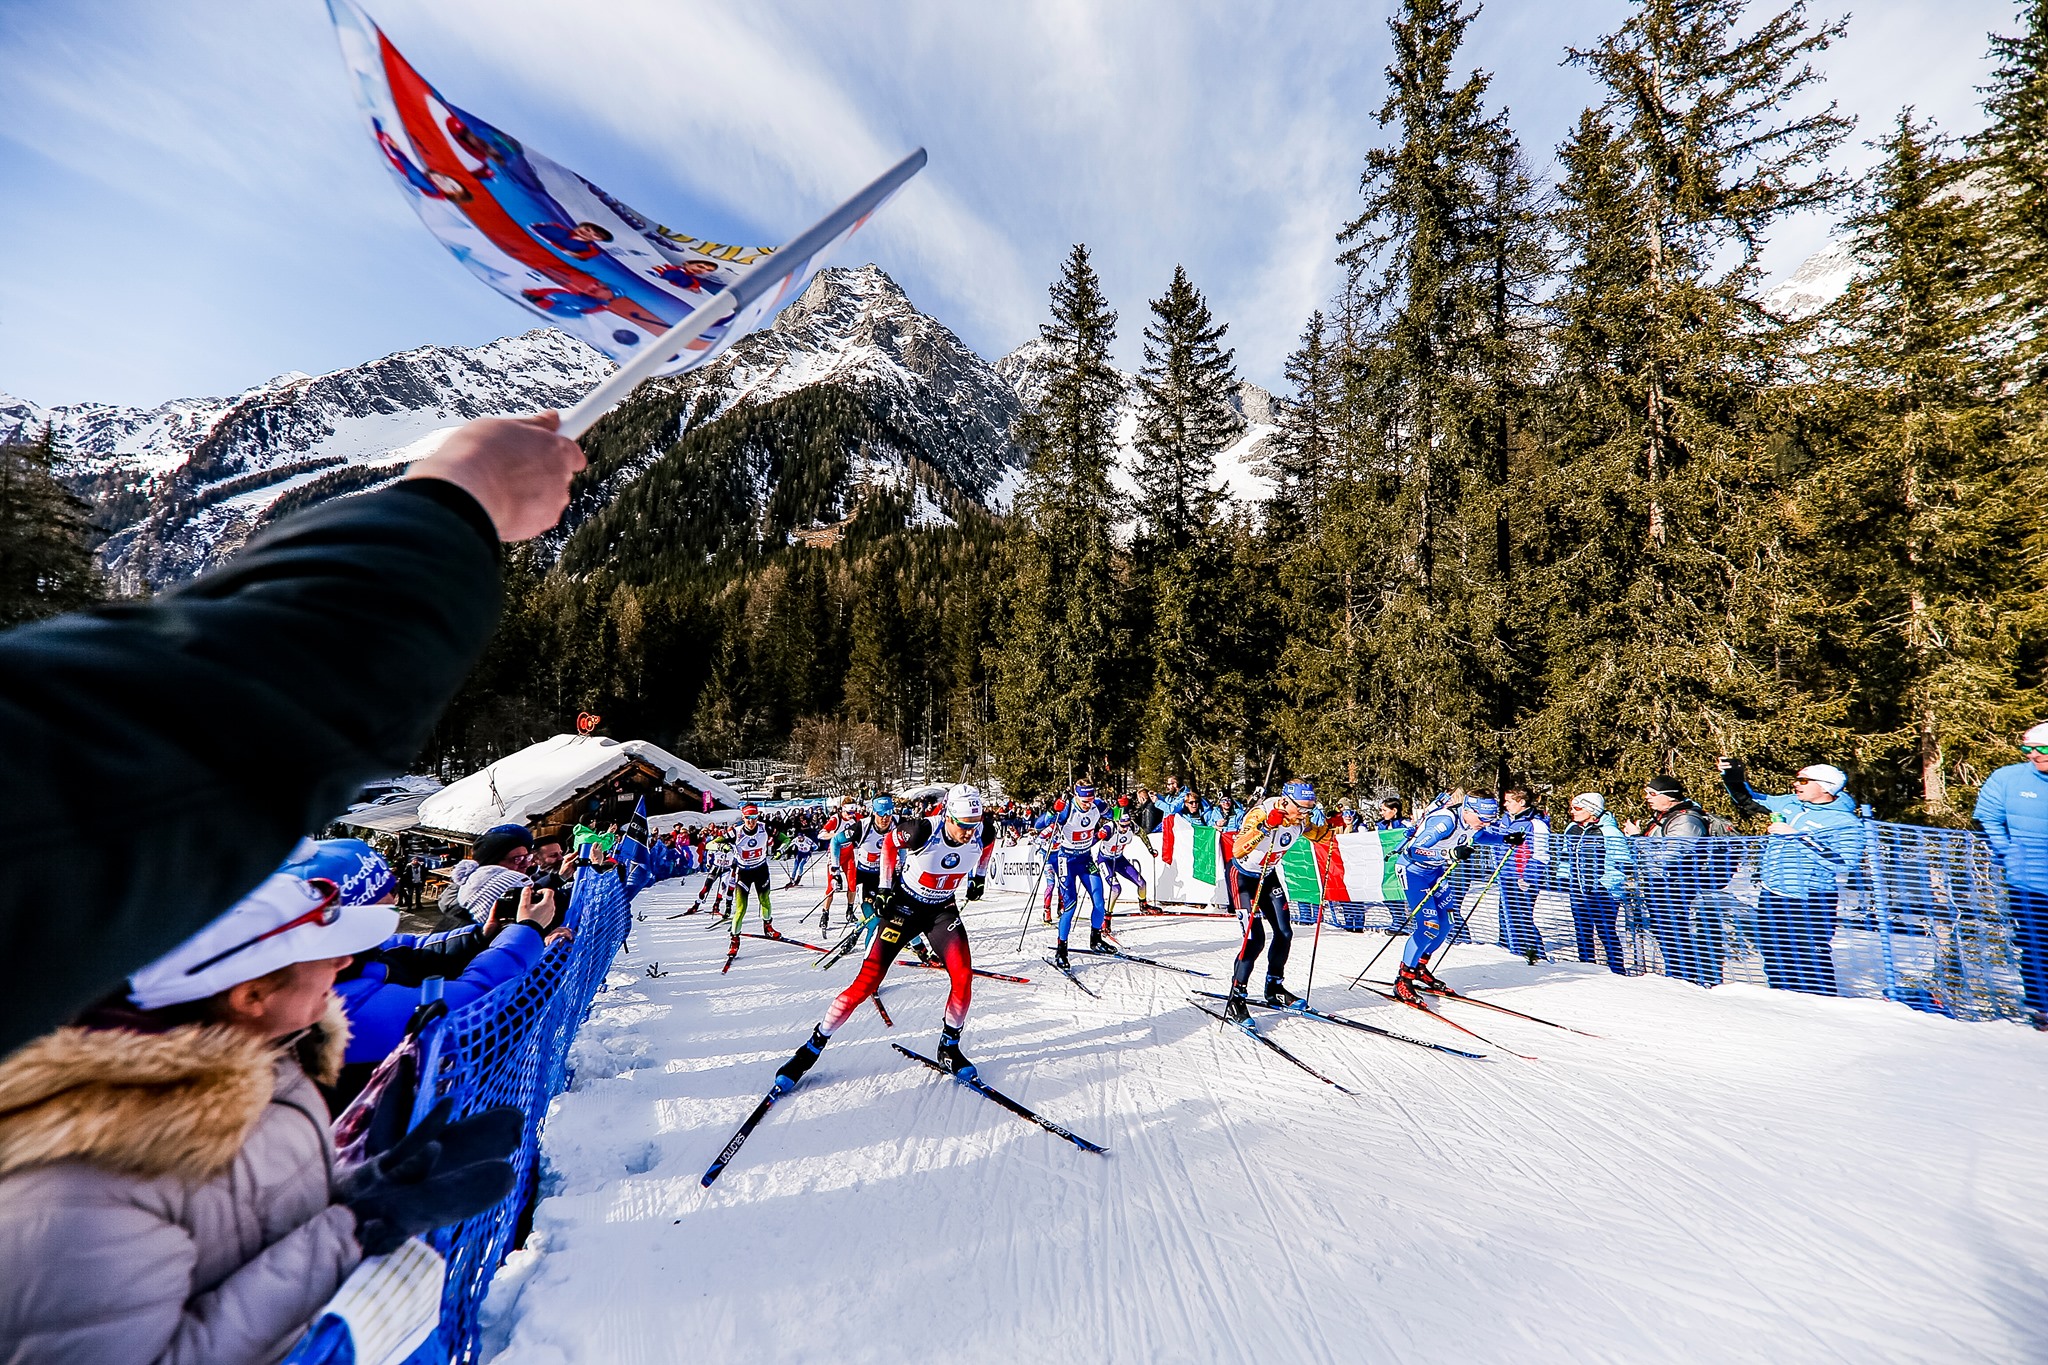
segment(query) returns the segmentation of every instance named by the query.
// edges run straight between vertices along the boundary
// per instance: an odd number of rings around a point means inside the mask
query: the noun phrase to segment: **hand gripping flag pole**
[[[737,324],[751,310],[766,313],[780,301],[778,294],[817,256],[852,232],[926,164],[928,154],[920,147],[827,216],[752,267],[711,302],[700,307],[627,362],[561,416],[560,433],[577,440],[644,381],[678,358],[680,351],[722,322]]]

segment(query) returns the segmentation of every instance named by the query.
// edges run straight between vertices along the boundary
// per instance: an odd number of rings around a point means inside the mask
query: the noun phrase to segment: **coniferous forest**
[[[2019,728],[2048,714],[2048,571],[2042,525],[2048,422],[2048,0],[2031,0],[1993,46],[1983,131],[1959,140],[1905,108],[1884,128],[1854,128],[1825,101],[1826,57],[1843,24],[1724,0],[1642,0],[1614,33],[1564,56],[1599,87],[1543,177],[1462,50],[1477,8],[1454,0],[1407,0],[1394,20],[1379,145],[1363,149],[1355,218],[1331,227],[1344,286],[1302,326],[1268,459],[1278,496],[1264,508],[1234,506],[1212,491],[1213,460],[1240,432],[1229,330],[1185,272],[1162,262],[1158,298],[1114,307],[1078,244],[1052,284],[1038,378],[1045,398],[1012,433],[1031,461],[1013,510],[999,518],[954,495],[941,527],[893,495],[868,499],[833,535],[793,544],[787,532],[831,521],[829,494],[859,452],[911,444],[856,395],[822,387],[693,426],[686,405],[644,394],[591,435],[587,499],[652,449],[660,455],[558,547],[513,557],[506,626],[437,738],[435,757],[457,767],[558,730],[581,708],[704,762],[857,739],[1036,791],[1084,774],[1255,786],[1269,764],[1361,798],[1474,781],[1624,791],[1663,770],[1704,786],[1720,751],[1773,778],[1812,760],[1843,765],[1857,793],[1890,818],[1956,824]],[[1788,318],[1766,306],[1759,253],[1791,214],[1832,213],[1860,262],[1855,284],[1820,314]],[[1124,381],[1109,360],[1120,327],[1143,336],[1135,500],[1110,482]],[[1857,139],[1871,143],[1875,168],[1858,182],[1835,172]]]

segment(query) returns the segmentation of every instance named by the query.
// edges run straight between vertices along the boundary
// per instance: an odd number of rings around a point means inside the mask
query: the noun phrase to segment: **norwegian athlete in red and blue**
[[[996,823],[975,787],[960,785],[947,792],[943,818],[920,817],[897,820],[891,836],[884,842],[880,883],[888,898],[875,938],[853,982],[836,999],[809,1039],[777,1073],[776,1093],[788,1093],[809,1069],[833,1034],[858,1007],[873,996],[897,954],[912,939],[922,934],[948,972],[950,984],[937,1060],[954,1074],[971,1079],[975,1068],[960,1052],[959,1039],[972,999],[972,962],[955,895],[964,887],[968,901],[981,898],[987,866],[996,849]]]

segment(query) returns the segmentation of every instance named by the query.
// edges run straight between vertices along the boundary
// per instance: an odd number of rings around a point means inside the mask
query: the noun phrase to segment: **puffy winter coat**
[[[0,1354],[23,1365],[263,1365],[281,1358],[361,1259],[352,1212],[331,1202],[334,1156],[327,1109],[307,1071],[328,1076],[338,1066],[347,1031],[338,1004],[297,1049],[285,1049],[228,1026],[187,1026],[156,1034],[68,1027],[32,1041],[0,1063]]]
[[[421,987],[415,983],[426,975],[444,975],[443,999],[451,1012],[466,1006],[502,984],[524,974],[542,955],[545,945],[541,932],[531,924],[513,923],[480,949],[482,925],[427,935],[397,934],[376,949],[376,953],[416,955],[399,982],[392,981],[391,963],[371,957],[358,975],[338,983],[335,988],[350,1021],[346,1063],[379,1062],[399,1045],[407,1023],[421,1002]],[[432,957],[445,954],[449,965],[445,974],[433,969]]]
[[[1793,795],[1764,795],[1730,775],[1731,796],[1746,796],[1748,805],[1767,811],[1775,822],[1789,825],[1793,833],[1772,835],[1765,840],[1759,879],[1763,888],[1786,897],[1799,898],[1837,894],[1843,878],[1860,864],[1865,834],[1853,797],[1845,790],[1828,803],[1808,803]],[[1740,792],[1735,789],[1735,779],[1741,782]]]
[[[2008,884],[2026,891],[2048,894],[2048,776],[2037,772],[2029,761],[2001,767],[1992,773],[1980,791],[1974,813],[1994,851],[2001,857]]]

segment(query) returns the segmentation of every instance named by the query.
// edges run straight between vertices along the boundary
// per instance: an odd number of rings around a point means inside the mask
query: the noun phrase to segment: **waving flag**
[[[1339,835],[1325,841],[1296,840],[1279,863],[1280,873],[1289,899],[1298,903],[1401,901],[1402,894],[1395,868],[1395,855],[1406,832],[1402,831],[1366,831]]]
[[[445,98],[417,73],[354,0],[327,0],[368,128],[391,172],[428,229],[478,278],[544,320],[623,364],[672,328],[708,306],[717,321],[640,375],[681,373],[713,358],[796,296],[834,248],[845,241],[925,160],[919,151],[787,247],[771,268],[753,269],[777,255],[777,248],[717,243],[665,226]]]

